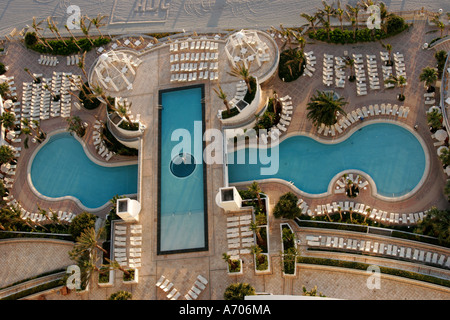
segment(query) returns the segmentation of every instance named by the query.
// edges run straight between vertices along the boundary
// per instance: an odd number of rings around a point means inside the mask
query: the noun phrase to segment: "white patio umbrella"
[[[437,151],[438,156],[440,156],[443,150],[448,149],[448,147],[444,146],[442,146],[438,148]]]
[[[7,135],[6,135],[9,140],[10,140],[14,139],[16,135],[15,134],[14,132],[10,131],[8,131]]]
[[[445,130],[439,129],[441,130],[436,131],[435,136],[435,138],[439,141],[444,141],[448,136],[447,132]]]
[[[4,163],[6,164],[2,164],[1,169],[0,167],[1,171],[6,172],[8,172],[10,168],[10,167],[9,163]]]
[[[429,108],[428,113],[432,112],[434,110],[438,110],[439,113],[441,113],[440,108],[436,106],[433,106]]]
[[[450,177],[450,166],[447,166],[445,169],[445,171],[448,177],[449,175]]]
[[[448,104],[450,104],[450,97],[449,97],[444,101]]]

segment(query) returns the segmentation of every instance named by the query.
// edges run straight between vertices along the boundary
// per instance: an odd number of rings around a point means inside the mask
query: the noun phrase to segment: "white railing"
[[[441,85],[440,92],[440,104],[443,116],[444,124],[449,135],[450,137],[450,128],[449,121],[446,108],[445,103],[446,98],[450,97],[449,92],[449,91],[445,89],[446,85],[449,81],[449,77],[450,75],[448,71],[448,68],[450,68],[450,52],[448,52],[442,75]]]

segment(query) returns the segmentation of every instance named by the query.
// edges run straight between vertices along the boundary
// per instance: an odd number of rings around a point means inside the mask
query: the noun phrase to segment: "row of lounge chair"
[[[424,92],[425,105],[434,105],[436,103],[435,96],[435,92],[426,92],[425,94]]]
[[[156,286],[163,290],[163,291],[167,293],[168,291],[167,297],[168,299],[173,300],[177,300],[181,295],[181,293],[175,288],[173,283],[163,275],[162,275],[158,281],[157,280]],[[169,292],[169,290],[170,290],[172,291]]]
[[[396,104],[393,105],[389,103],[387,104],[383,103],[380,105],[377,104],[373,105],[369,105],[369,107],[364,106],[362,107],[347,113],[347,115],[340,118],[335,125],[330,126],[326,126],[323,123],[318,129],[318,133],[328,137],[329,133],[332,136],[336,136],[336,134],[341,134],[346,129],[359,120],[362,120],[371,116],[375,116],[384,115],[389,116],[389,115],[401,117],[406,119],[409,113],[410,109],[409,107],[400,106],[400,107]]]
[[[350,173],[346,176],[336,180],[336,188],[334,192],[334,193],[338,194],[341,193],[345,193],[345,188],[348,182],[348,180],[352,181],[354,185],[357,185],[360,191],[366,189],[368,184],[369,184],[367,180],[363,181],[362,180],[359,175],[354,179],[353,175],[354,174]]]
[[[402,76],[406,78],[406,68],[403,54],[402,54],[398,52],[393,54],[394,56],[394,62],[396,74],[398,76]]]
[[[170,57],[170,63],[187,62],[201,62],[218,61],[219,57],[219,56],[218,52],[213,53],[205,52],[207,53],[201,52],[203,53],[196,52],[198,53],[193,53],[190,55],[189,53],[183,54],[185,53],[177,54],[171,54]]]
[[[312,77],[314,72],[316,71],[316,68],[314,67],[316,63],[316,58],[313,52],[314,51],[310,51],[305,53],[306,64],[306,68],[304,70],[304,74],[302,75],[307,75],[310,77]]]
[[[260,131],[259,138],[263,141],[264,145],[268,143],[268,138],[270,137],[272,141],[278,140],[282,132],[286,132],[291,120],[292,120],[291,116],[293,112],[292,98],[288,95],[278,99],[281,101],[282,107],[281,117],[279,123],[268,130],[267,134]]]
[[[197,40],[197,41],[190,39],[192,40],[186,40],[179,42],[170,43],[169,46],[169,51],[171,52],[175,52],[189,50],[193,50],[218,51],[219,47],[219,43],[215,41],[207,40]]]
[[[202,71],[210,70],[211,71],[217,71],[218,69],[218,62],[210,62],[212,63],[205,62],[202,62],[198,63],[190,63],[172,64],[170,70],[172,73],[177,72],[183,72]]]
[[[67,56],[67,65],[78,65],[80,61],[80,55],[76,54],[76,55]]]
[[[422,220],[428,211],[417,212],[413,213],[389,213],[386,211],[377,209],[361,203],[355,203],[351,201],[342,201],[340,202],[334,202],[323,205],[317,205],[314,211],[307,211],[307,215],[311,216],[337,213],[340,210],[344,212],[349,212],[350,210],[354,213],[358,213],[365,216],[368,215],[367,218],[376,221],[386,224],[415,224]]]
[[[253,231],[250,230],[250,225],[252,221],[252,214],[248,214],[244,215],[232,216],[227,218],[227,235],[228,249],[232,251],[227,252],[230,256],[233,261],[239,259],[239,254],[250,254],[251,252],[250,248],[254,245]]]
[[[93,137],[93,143],[99,155],[107,161],[109,161],[115,153],[115,152],[109,150],[106,146],[101,136],[101,132],[103,128],[103,127],[102,123],[98,120],[97,119],[94,125],[94,129],[92,139]]]
[[[198,275],[196,280],[194,284],[185,296],[186,300],[190,300],[197,299],[198,297],[205,288],[208,283],[207,279],[200,275]]]
[[[376,57],[376,55],[366,55],[367,69],[368,76],[370,89],[373,90],[377,90],[381,89],[379,76],[378,73],[378,67]]]
[[[323,64],[323,84],[329,87],[333,84],[334,66],[334,57],[335,56],[324,53]]]
[[[389,239],[383,239],[382,241],[354,239],[335,236],[330,236],[312,235],[310,234],[306,236],[306,242],[309,247],[318,247],[322,250],[330,247],[330,250],[342,252],[351,253],[357,252],[358,253],[371,253],[369,254],[385,258],[391,258],[408,261],[408,262],[423,263],[439,267],[450,268],[450,256],[440,252],[421,249],[408,246],[403,246],[393,243],[389,243]]]
[[[56,66],[59,62],[59,60],[57,58],[57,57],[48,56],[44,55],[40,55],[40,58],[38,59],[38,63],[42,65],[51,66]]]
[[[355,64],[356,86],[358,96],[362,96],[367,95],[366,74],[365,75],[363,56],[362,54],[352,54]]]
[[[114,259],[123,267],[137,268],[141,267],[142,239],[142,225],[137,224],[133,224],[129,226],[130,231],[130,235],[128,235],[128,226],[121,224],[116,224],[114,230]],[[127,245],[129,242],[130,246]]]
[[[207,80],[214,81],[218,80],[219,73],[217,72],[211,72],[207,71],[200,71],[198,74],[197,72],[181,73],[172,74],[170,80],[170,82],[190,82],[200,80]]]

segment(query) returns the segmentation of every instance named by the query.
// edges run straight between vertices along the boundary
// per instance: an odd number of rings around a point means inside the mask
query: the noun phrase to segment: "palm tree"
[[[68,118],[66,118],[68,125],[67,131],[69,131],[72,135],[72,132],[76,133],[81,139],[84,135],[86,131],[86,129],[83,124],[81,118],[78,116],[72,116]]]
[[[42,43],[45,47],[49,47],[52,51],[53,49],[43,37],[42,39],[42,35],[40,33],[41,29],[42,30],[44,29],[40,26],[41,24],[44,20],[42,20],[38,22],[36,22],[36,17],[33,17],[32,23],[32,27],[34,30],[36,34],[38,42]]]
[[[426,68],[422,69],[422,72],[419,77],[420,81],[424,82],[427,86],[427,90],[428,92],[432,91],[433,87],[431,86],[437,81],[438,77],[438,73],[436,69],[434,68],[428,67],[424,67]]]
[[[317,91],[317,93],[311,97],[310,101],[307,108],[308,111],[307,118],[311,120],[316,127],[318,127],[322,124],[329,126],[334,125],[337,121],[337,113],[346,114],[342,107],[348,103],[341,97],[335,98],[332,92],[325,92]]]
[[[427,113],[427,124],[434,130],[436,130],[442,127],[443,116],[439,109],[433,109],[432,111]]]
[[[404,93],[404,89],[407,84],[406,78],[403,76],[402,75],[398,76],[391,75],[388,79],[385,80],[385,83],[389,84],[393,84],[401,89],[401,92],[399,96],[398,97],[399,100],[402,101],[405,99]]]
[[[11,93],[9,84],[8,82],[4,82],[0,84],[0,95],[4,98],[10,94]]]
[[[251,222],[250,226],[250,230],[254,232],[256,234],[257,238],[257,244],[258,242],[261,246],[264,242],[264,241],[260,233],[260,229],[258,225],[256,223],[252,222]]]
[[[293,39],[292,43],[296,45],[303,53],[304,49],[304,48],[306,44],[306,40],[300,33],[296,32],[292,33]]]
[[[363,223],[365,223],[368,216],[369,217],[370,215],[372,210],[370,209],[372,208],[367,208],[365,209],[366,213]]]
[[[444,193],[447,197],[448,201],[450,201],[450,178],[449,181],[448,179],[444,188]]]
[[[48,15],[47,20],[47,27],[54,35],[56,39],[60,40],[65,44],[63,45],[68,46],[66,42],[62,38],[60,35],[55,23],[50,15],[49,17]]]
[[[381,42],[380,42],[383,48],[385,48],[388,52],[389,55],[389,59],[386,63],[387,66],[391,66],[393,64],[392,59],[392,45],[390,44],[384,44]]]
[[[322,0],[322,4],[324,8],[320,10],[321,14],[325,15],[327,18],[327,22],[329,26],[330,24],[330,17],[334,15],[335,13],[335,7],[334,9],[333,5],[329,5],[325,0]]]
[[[446,166],[450,165],[450,149],[446,148],[443,148],[439,155],[439,158],[442,162],[444,166]]]
[[[53,90],[51,88],[48,84],[46,84],[42,87],[45,89],[50,93],[54,101],[59,101],[60,97],[58,95],[54,94]]]
[[[114,110],[121,118],[125,118],[129,125],[131,129],[132,129],[136,128],[137,124],[131,121],[130,117],[129,116],[129,111],[131,107],[132,103],[129,103],[125,101],[122,103],[117,102],[117,106],[114,109]]]
[[[356,20],[353,14],[349,11],[345,11],[345,17],[349,22],[350,20],[353,30],[353,37],[355,41],[356,39]]]
[[[431,18],[431,22],[433,22],[440,31],[440,38],[444,37],[443,36],[443,31],[444,31],[446,26],[443,22],[439,20],[439,15],[436,15],[432,20]]]
[[[213,88],[214,91],[217,95],[223,102],[227,110],[227,113],[230,114],[230,105],[228,99],[227,101],[227,96],[223,90],[222,89],[220,85],[218,85],[218,88]]]
[[[350,81],[354,81],[356,78],[354,73],[354,69],[355,61],[353,58],[347,57],[345,60],[345,67],[341,67],[343,68],[347,68],[347,66],[350,70],[350,74],[349,79]]]
[[[102,228],[101,227],[97,233],[93,227],[89,227],[82,232],[80,236],[76,240],[76,242],[73,248],[69,253],[70,258],[76,262],[80,267],[83,273],[84,283],[89,284],[93,271],[100,271],[97,265],[99,260],[98,255],[99,250],[107,255],[107,251],[100,246],[99,242],[105,229]]]
[[[287,46],[291,46],[293,36],[294,32],[291,28],[284,28],[282,24],[280,24],[280,28],[278,29],[272,26],[271,29],[274,33],[279,35],[283,43],[281,47],[281,51],[282,50]]]
[[[224,300],[244,300],[244,297],[247,296],[251,295],[255,295],[255,290],[250,284],[246,283],[231,283],[226,289],[224,293]]]
[[[14,152],[10,146],[6,145],[1,145],[0,148],[0,165],[7,163],[14,159]]]
[[[343,25],[343,18],[345,11],[345,10],[341,8],[341,4],[339,0],[338,0],[337,4],[337,8],[335,10],[334,15],[337,16],[340,22],[341,28],[341,30],[344,30]]]
[[[342,213],[342,209],[339,205],[337,208],[337,209],[340,216],[340,220],[338,221],[342,221],[343,218]]]
[[[80,20],[80,28],[83,33],[92,45],[94,45],[94,44],[89,35],[90,27],[90,23],[88,27],[86,24],[86,20],[88,20],[87,16],[82,16]]]
[[[231,259],[231,256],[226,253],[223,253],[222,258],[229,266],[230,270],[236,269],[237,265],[236,261]]]
[[[450,216],[448,210],[440,210],[433,206],[427,213],[424,217],[417,225],[415,232],[426,235],[433,236],[438,238],[440,243],[450,241]]]
[[[33,73],[32,74],[28,68],[24,68],[24,72],[25,71],[32,77],[34,82],[36,83],[40,83],[40,79],[35,77]]]
[[[7,129],[7,130],[12,129],[15,127],[15,123],[16,119],[15,114],[12,112],[4,111],[0,117],[0,122],[3,126],[3,127]]]
[[[261,208],[263,207],[262,200],[260,194],[262,191],[259,185],[255,180],[248,188],[248,192],[249,191],[253,193],[254,193],[257,198],[259,207]]]
[[[286,59],[288,59],[285,63],[290,73],[290,76],[293,77],[293,67],[298,66],[295,68],[298,68],[298,72],[301,72],[302,67],[304,58],[304,55],[302,50],[301,50],[293,48],[287,50],[283,53],[289,58]]]
[[[351,206],[349,209],[350,219],[351,223],[353,223],[352,217],[353,209]]]
[[[71,29],[66,25],[64,25],[65,28],[69,33],[71,35],[72,41],[77,47],[80,51],[81,52],[83,51],[80,46],[79,46],[76,38],[71,31]]]
[[[300,16],[304,18],[308,21],[314,32],[315,32],[315,22],[317,19],[317,15],[310,15],[306,13],[301,13]]]
[[[248,64],[248,68],[247,66],[246,68],[243,62],[239,63],[237,63],[236,66],[233,66],[230,72],[227,73],[230,74],[230,75],[241,79],[241,80],[245,81],[249,93],[253,92],[252,91],[251,84],[250,85],[251,80],[253,77],[251,76],[249,71],[251,66],[251,63]]]
[[[358,28],[359,21],[358,20],[358,16],[360,9],[358,5],[356,4],[354,7],[348,4],[346,6],[348,14],[348,19],[351,21],[354,28],[354,39],[356,39],[356,31]]]
[[[90,19],[91,23],[95,26],[101,37],[102,38],[103,38],[103,34],[101,33],[100,28],[101,27],[107,25],[104,23],[102,23],[102,20],[107,17],[104,15],[99,14],[94,18]]]

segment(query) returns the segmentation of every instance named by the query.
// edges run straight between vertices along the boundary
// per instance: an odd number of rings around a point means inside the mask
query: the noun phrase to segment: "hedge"
[[[72,38],[68,40],[65,40],[66,46],[62,40],[50,40],[46,42],[51,46],[47,48],[44,44],[40,43],[36,43],[33,45],[27,45],[27,48],[43,54],[60,55],[65,55],[65,56],[77,53],[81,52],[80,51],[76,44],[80,47],[82,52],[86,51],[90,51],[93,47],[97,47],[102,46],[107,44],[112,40],[109,38],[104,38],[100,37],[95,39],[91,39],[93,43],[93,45],[87,38],[83,38],[75,40]]]
[[[57,287],[62,286],[65,284],[64,279],[58,279],[53,281],[36,286],[16,293],[7,297],[0,299],[3,300],[18,300],[25,297],[41,292],[56,288]]]
[[[322,265],[345,268],[361,270],[367,270],[370,264],[361,263],[359,262],[338,260],[332,259],[323,258],[305,257],[297,257],[297,263],[309,264]],[[384,267],[380,266],[380,272],[385,274],[402,277],[406,278],[430,283],[447,287],[450,287],[450,280],[443,279],[431,276],[413,272],[392,268]]]
[[[329,32],[330,40],[328,38],[326,30],[322,28],[315,31],[308,32],[308,36],[312,39],[330,43],[341,44],[378,41],[398,34],[406,30],[409,26],[404,20],[403,18],[393,15],[387,20],[387,32],[381,29],[374,29],[372,30],[368,28],[356,29],[356,38],[354,35],[354,31],[349,29],[343,29],[337,28]]]

